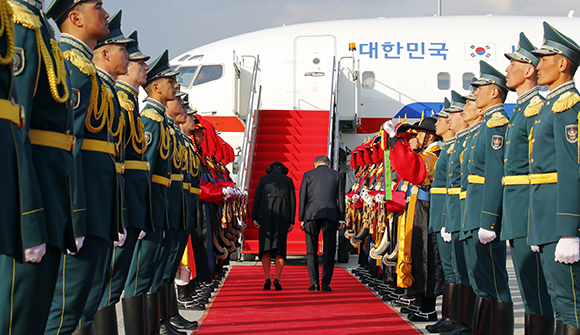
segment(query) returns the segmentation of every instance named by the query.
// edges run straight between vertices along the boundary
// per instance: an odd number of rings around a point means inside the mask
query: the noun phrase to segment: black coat
[[[294,223],[296,207],[295,190],[293,180],[283,174],[278,170],[274,170],[268,174],[261,177],[257,186],[254,199],[252,213],[252,220],[258,221],[260,225],[259,236],[259,253],[260,257],[266,251],[272,250],[282,257],[286,258],[286,245],[288,228],[291,223]]]
[[[306,172],[304,174],[300,190],[299,221],[309,221],[321,219],[326,219],[334,221],[343,221],[345,218],[345,193],[343,179],[340,173],[323,164],[316,168]]]

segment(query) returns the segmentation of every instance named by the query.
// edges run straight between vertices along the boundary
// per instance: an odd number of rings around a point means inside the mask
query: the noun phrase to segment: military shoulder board
[[[552,110],[555,113],[559,113],[569,109],[576,105],[580,100],[580,96],[576,93],[570,92],[566,92],[561,95],[556,102],[554,102]]]
[[[84,55],[80,51],[75,49],[71,49],[63,52],[65,59],[72,63],[76,67],[83,73],[88,76],[96,75],[96,69],[91,61]]]
[[[159,114],[152,109],[145,109],[141,114],[142,117],[145,117],[152,120],[157,122],[162,123],[164,119],[164,117]]]
[[[503,114],[499,112],[495,112],[490,120],[488,120],[486,124],[489,128],[493,128],[502,126],[508,123],[509,123],[509,121]]]
[[[540,96],[537,96],[533,97],[528,105],[524,111],[524,115],[527,117],[537,116],[540,110],[543,106],[544,105],[544,101]]]
[[[27,28],[35,30],[41,28],[41,23],[39,17],[35,15],[27,8],[23,5],[10,0],[10,4],[13,10],[13,19],[14,23],[19,24]]]
[[[135,107],[134,103],[130,100],[128,96],[125,92],[120,91],[116,93],[119,99],[120,106],[124,109],[129,112],[131,112],[133,111]]]

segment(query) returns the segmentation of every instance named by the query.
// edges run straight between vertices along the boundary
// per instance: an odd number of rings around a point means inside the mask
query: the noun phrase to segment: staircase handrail
[[[338,133],[338,129],[334,129],[335,119],[338,120],[338,118],[336,115],[336,105],[335,100],[337,92],[337,86],[335,85],[336,69],[336,57],[334,55],[332,65],[331,91],[330,102],[329,115],[328,138],[329,143],[327,150],[327,155],[329,158],[334,157],[333,158],[332,168],[336,170],[338,161],[337,158],[332,156],[333,149],[336,143],[336,139],[334,134]]]

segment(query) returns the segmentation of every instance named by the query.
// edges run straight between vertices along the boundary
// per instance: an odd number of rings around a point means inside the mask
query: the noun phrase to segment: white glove
[[[452,233],[447,233],[445,227],[442,227],[441,230],[441,236],[444,241],[448,243],[450,243],[452,240]]]
[[[25,249],[25,260],[26,262],[35,263],[39,263],[45,254],[46,252],[46,243],[44,243],[39,245],[28,248]]]
[[[391,138],[395,137],[396,133],[396,132],[393,125],[391,120],[389,120],[384,123],[383,127],[388,134],[390,138]]]
[[[83,237],[79,237],[75,238],[75,243],[77,248],[77,252],[72,252],[69,250],[67,250],[67,254],[72,255],[74,255],[79,252],[83,245],[84,244],[85,236],[81,236]]]
[[[142,240],[146,235],[146,232],[142,230],[141,229],[139,236],[138,235],[138,240]]]
[[[497,236],[495,232],[496,231],[491,230],[483,229],[485,228],[480,228],[478,233],[479,239],[482,244],[486,244],[492,242]]]
[[[532,252],[537,253],[541,252],[540,251],[540,249],[538,245],[534,245],[530,246]]]
[[[384,203],[384,194],[380,193],[377,193],[375,196],[375,202],[380,203]]]
[[[121,247],[124,245],[126,238],[127,232],[125,228],[123,228],[124,233],[118,233],[118,241],[114,241],[113,245],[116,247]]]
[[[571,264],[576,262],[580,260],[580,238],[576,237],[561,237],[556,247],[555,252],[555,261],[560,263]]]

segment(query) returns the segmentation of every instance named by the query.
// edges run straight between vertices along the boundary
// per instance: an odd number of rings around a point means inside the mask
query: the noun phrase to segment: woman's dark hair
[[[278,170],[279,171],[285,175],[289,172],[288,168],[280,162],[279,161],[275,161],[270,164],[270,166],[266,169],[266,173],[268,174],[274,170]]]

